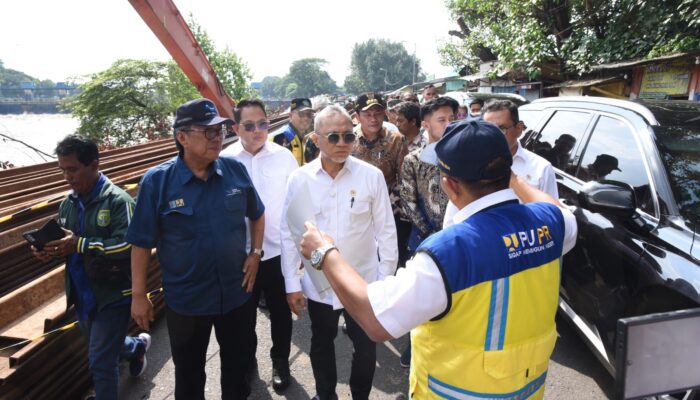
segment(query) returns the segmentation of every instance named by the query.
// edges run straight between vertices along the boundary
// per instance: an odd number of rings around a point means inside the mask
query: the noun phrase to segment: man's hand
[[[43,262],[47,262],[51,260],[52,260],[53,257],[44,250],[37,250],[34,246],[30,246],[33,256]]]
[[[319,230],[311,222],[307,221],[304,225],[307,229],[303,236],[300,246],[302,255],[307,259],[310,259],[312,252],[317,249],[329,243],[333,245],[334,241],[333,238]]]
[[[243,269],[244,274],[244,278],[242,283],[242,287],[244,287],[246,292],[251,293],[253,289],[259,265],[260,260],[260,256],[254,253],[247,256],[244,262]]]
[[[302,291],[287,293],[287,301],[290,308],[293,313],[299,316],[305,307],[305,299]]]
[[[154,321],[154,311],[152,303],[146,294],[141,295],[132,295],[131,314],[132,317],[139,327],[149,332],[150,327],[150,323]]]
[[[65,236],[61,239],[56,240],[48,242],[44,245],[44,252],[45,252],[52,257],[60,258],[61,257],[65,257],[76,252],[77,248],[78,237],[74,235],[72,231],[62,228],[64,232]]]

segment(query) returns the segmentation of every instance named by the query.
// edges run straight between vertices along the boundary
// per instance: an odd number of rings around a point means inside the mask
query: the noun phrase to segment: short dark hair
[[[237,103],[236,107],[234,107],[233,112],[235,124],[236,123],[240,122],[241,114],[243,108],[250,107],[257,107],[261,109],[266,117],[267,115],[264,103],[258,99],[244,99]]]
[[[472,196],[479,198],[498,191],[508,188],[510,183],[510,175],[503,176],[505,177],[489,180],[482,180],[467,182],[459,178],[453,177],[463,184]],[[507,162],[503,157],[498,157],[491,161],[484,170],[487,172],[493,170],[500,170],[504,169]]]
[[[427,89],[432,88],[437,88],[433,85],[435,84],[429,84],[424,87],[423,86],[422,92],[425,92]]]
[[[72,154],[75,154],[77,158],[83,165],[88,166],[94,161],[99,161],[99,152],[95,142],[82,136],[76,134],[72,134],[67,136],[56,145],[55,152],[56,156],[68,156]]]
[[[459,106],[458,102],[450,97],[444,96],[442,97],[438,97],[429,101],[422,106],[420,113],[421,121],[424,120],[434,112],[443,107],[450,107],[455,114],[457,111]]]
[[[512,122],[516,124],[520,121],[519,117],[518,108],[516,104],[509,100],[495,100],[487,103],[485,107],[481,111],[482,116],[490,112],[496,112],[506,110],[508,110],[510,114]]]
[[[484,100],[479,98],[474,98],[469,102],[469,106],[470,108],[472,104],[478,104],[482,106],[483,108],[484,104]]]
[[[421,120],[420,115],[421,111],[420,107],[417,103],[410,101],[405,101],[400,103],[394,107],[395,112],[402,115],[409,121],[414,120],[417,127],[421,127]]]

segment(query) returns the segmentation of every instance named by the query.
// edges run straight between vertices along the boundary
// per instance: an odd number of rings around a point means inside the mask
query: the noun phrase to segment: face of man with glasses
[[[353,132],[353,127],[352,123],[348,118],[341,114],[331,114],[325,118],[321,125],[319,130],[314,134],[314,142],[319,149],[322,158],[337,163],[344,163],[352,150],[354,141],[356,140],[356,136]]]
[[[185,157],[191,159],[210,162],[217,159],[222,148],[223,140],[227,132],[226,126],[222,124],[209,126],[195,125],[185,126],[178,130],[178,140],[185,150]]]
[[[302,135],[307,133],[312,129],[314,115],[314,111],[310,109],[307,109],[302,111],[294,111],[290,112],[290,121],[296,130]]]
[[[257,106],[246,106],[240,110],[240,121],[233,127],[238,135],[245,150],[252,154],[256,154],[260,150],[268,139],[269,122],[263,110]]]
[[[517,150],[517,141],[522,133],[524,126],[522,121],[513,122],[509,109],[503,109],[505,110],[491,111],[487,112],[483,116],[484,121],[489,122],[499,127],[499,128],[504,134],[508,143],[511,153],[515,153]]]

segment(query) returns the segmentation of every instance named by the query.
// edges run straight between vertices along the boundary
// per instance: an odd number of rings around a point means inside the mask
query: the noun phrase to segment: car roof
[[[452,98],[458,101],[462,105],[469,105],[469,101],[473,99],[480,99],[485,101],[487,100],[494,99],[511,100],[518,106],[529,103],[529,101],[520,95],[509,93],[490,93],[474,92],[452,91],[450,92],[446,92],[444,95]]]
[[[565,96],[561,97],[557,97],[541,98],[534,101],[528,105],[523,106],[525,109],[530,108],[536,108],[537,105],[547,105],[551,103],[565,104],[573,107],[577,105],[584,108],[595,108],[600,105],[617,107],[633,111],[641,116],[651,125],[660,125],[655,116],[645,105],[645,103],[626,100],[589,96]]]

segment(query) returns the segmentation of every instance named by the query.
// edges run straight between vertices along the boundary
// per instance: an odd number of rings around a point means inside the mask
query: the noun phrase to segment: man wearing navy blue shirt
[[[175,399],[204,399],[206,351],[213,325],[220,348],[222,399],[244,399],[251,393],[247,377],[255,362],[251,340],[255,327],[255,306],[250,299],[262,253],[264,225],[264,207],[244,166],[233,158],[219,157],[226,125],[233,121],[220,117],[213,103],[207,99],[195,99],[178,107],[173,127],[178,156],[149,170],[141,180],[136,207],[126,239],[132,246],[132,316],[139,326],[147,330],[154,318],[152,305],[146,294],[147,271],[152,247],[156,248],[161,267],[168,328],[175,371]],[[251,251],[246,253],[246,216],[249,220]]]

